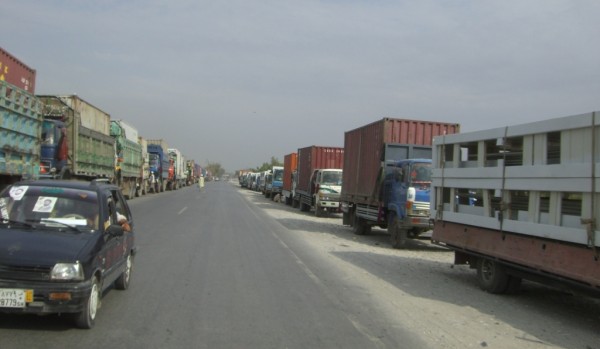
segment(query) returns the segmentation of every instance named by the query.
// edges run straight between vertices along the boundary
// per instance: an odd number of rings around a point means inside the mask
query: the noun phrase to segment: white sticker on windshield
[[[57,199],[56,197],[41,197],[43,196],[39,197],[33,209],[34,212],[50,212],[52,211]]]
[[[12,199],[18,201],[22,199],[28,188],[28,186],[15,186],[10,188],[9,194]]]

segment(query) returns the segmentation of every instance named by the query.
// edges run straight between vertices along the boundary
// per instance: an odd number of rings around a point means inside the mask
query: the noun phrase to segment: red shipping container
[[[382,161],[389,159],[399,160],[409,158],[431,158],[431,148],[433,137],[448,134],[458,133],[460,129],[459,124],[439,122],[386,118],[377,121],[350,131],[345,132],[344,145],[344,157],[342,195],[342,200],[362,203],[373,204],[377,201],[377,180],[380,174]],[[388,146],[388,154],[384,154]]]
[[[7,82],[32,94],[35,94],[35,88],[36,70],[34,70],[0,47],[0,79]]]
[[[283,177],[282,190],[287,191],[292,191],[292,174],[297,168],[297,153],[293,152],[284,156],[284,172]]]
[[[342,169],[344,161],[344,148],[338,147],[309,146],[307,147],[298,149],[298,171],[297,190],[308,193],[310,190],[310,177],[315,169]]]

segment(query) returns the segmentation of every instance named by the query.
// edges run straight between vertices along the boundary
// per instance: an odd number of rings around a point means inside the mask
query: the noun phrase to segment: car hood
[[[98,237],[97,233],[93,234],[87,233],[79,233],[70,231],[64,232],[44,230],[26,229],[11,229],[5,228],[0,230],[0,263],[16,265],[21,263],[31,265],[31,264],[52,266],[57,262],[73,262],[77,260],[81,260],[86,255],[85,251],[89,248]]]

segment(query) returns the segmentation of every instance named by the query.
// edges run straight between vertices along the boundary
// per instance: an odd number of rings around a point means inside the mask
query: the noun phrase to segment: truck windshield
[[[149,154],[149,166],[153,168],[157,168],[160,167],[160,159],[158,154]]]
[[[276,181],[282,181],[283,179],[283,171],[281,170],[276,170],[273,176],[273,180]]]
[[[432,172],[430,163],[413,163],[411,170],[411,183],[431,183],[431,174]]]
[[[324,171],[322,177],[322,184],[340,186],[342,183],[342,172],[340,171]]]
[[[54,123],[48,121],[44,121],[42,124],[42,128],[41,139],[42,144],[54,144],[54,141],[57,135],[56,134],[56,128]]]

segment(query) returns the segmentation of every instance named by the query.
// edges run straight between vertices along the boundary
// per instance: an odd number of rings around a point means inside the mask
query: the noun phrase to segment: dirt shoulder
[[[464,266],[453,266],[453,252],[442,247],[432,244],[428,237],[412,240],[408,249],[394,250],[388,242],[389,237],[384,230],[375,227],[371,234],[363,236],[354,235],[349,227],[342,225],[341,214],[334,214],[321,218],[286,205],[268,200],[258,193],[240,189],[241,193],[251,202],[256,204],[297,238],[302,240],[312,251],[320,256],[323,262],[335,267],[339,274],[349,286],[348,290],[355,289],[369,296],[380,315],[385,317],[387,322],[419,335],[430,347],[453,348],[546,348],[550,347],[592,349],[600,348],[600,300],[566,293],[531,282],[524,281],[521,292],[515,295],[494,295],[483,292],[478,287],[474,271]],[[349,292],[343,296],[353,297]]]

